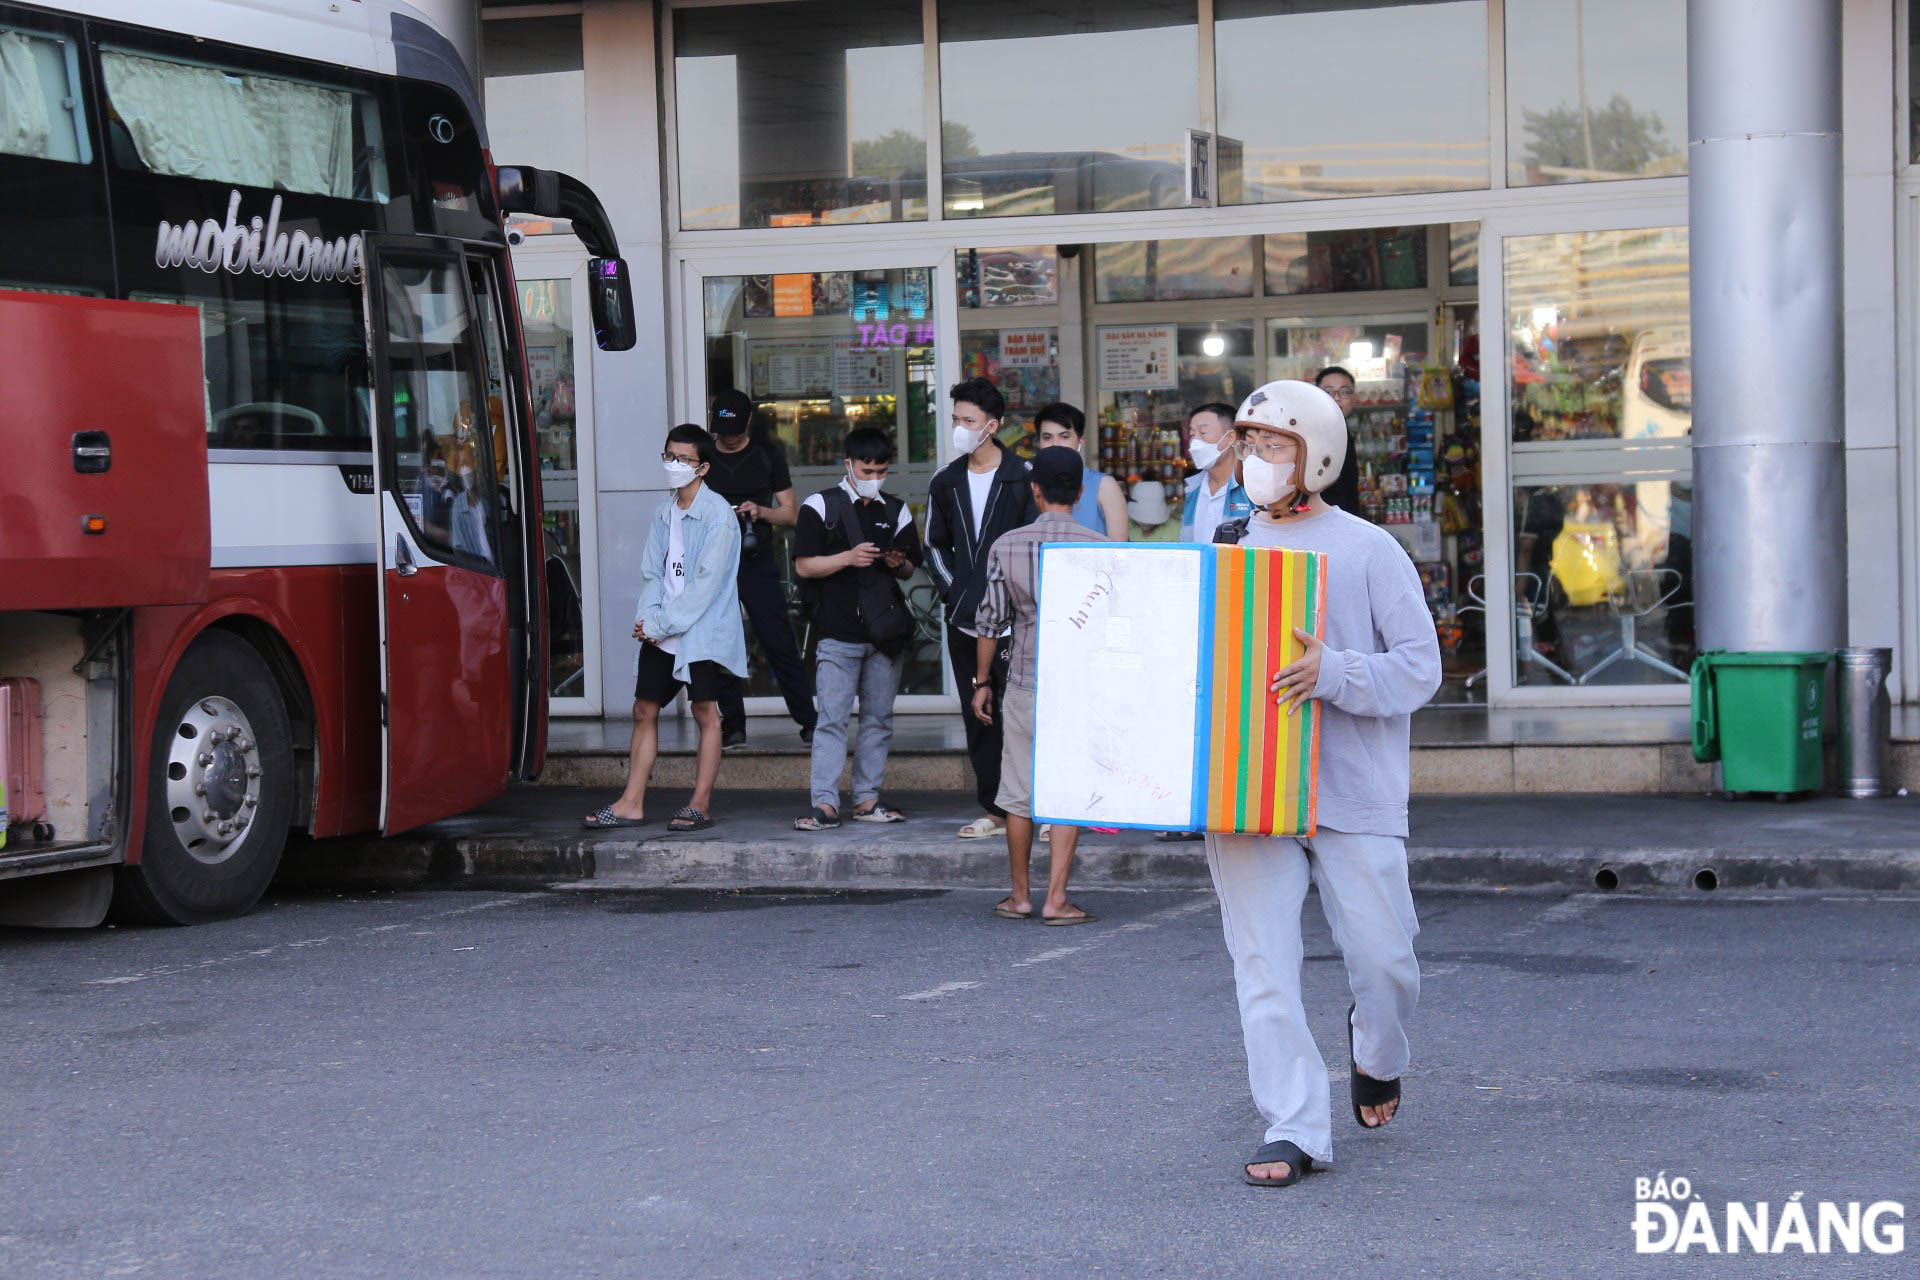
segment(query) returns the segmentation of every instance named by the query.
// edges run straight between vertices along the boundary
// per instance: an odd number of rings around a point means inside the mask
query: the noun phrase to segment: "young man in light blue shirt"
[[[747,664],[736,579],[740,556],[740,527],[731,505],[703,483],[717,451],[711,434],[695,424],[682,424],[670,430],[661,463],[671,498],[655,512],[642,557],[642,582],[633,634],[640,641],[628,778],[621,797],[583,820],[589,828],[633,827],[644,823],[646,786],[658,752],[658,715],[686,687],[699,734],[695,789],[689,801],[666,826],[673,833],[711,828],[711,799],[722,755],[722,731],[718,700],[723,690],[723,671],[744,677]]]

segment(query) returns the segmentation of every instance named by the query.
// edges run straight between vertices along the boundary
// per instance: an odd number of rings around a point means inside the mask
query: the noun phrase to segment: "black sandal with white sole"
[[[1276,1140],[1262,1145],[1243,1168],[1244,1181],[1251,1186],[1282,1188],[1295,1185],[1305,1173],[1313,1170],[1315,1161],[1290,1140]],[[1258,1178],[1250,1171],[1254,1165],[1282,1162],[1290,1166],[1290,1174],[1283,1178]]]
[[[1350,1079],[1350,1097],[1353,1115],[1357,1123],[1369,1130],[1383,1128],[1393,1118],[1397,1118],[1398,1107],[1390,1119],[1378,1125],[1368,1124],[1363,1115],[1362,1107],[1376,1107],[1399,1101],[1402,1095],[1400,1079],[1382,1080],[1367,1075],[1358,1068],[1353,1056],[1354,1033],[1352,1023],[1354,1006],[1350,1006],[1348,1020]]]

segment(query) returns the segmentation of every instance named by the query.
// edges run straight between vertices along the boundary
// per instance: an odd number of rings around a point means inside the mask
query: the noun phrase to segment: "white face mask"
[[[1245,459],[1242,465],[1242,480],[1248,498],[1255,506],[1265,508],[1281,502],[1294,491],[1293,479],[1295,468],[1293,463],[1274,464],[1256,454]]]
[[[884,480],[879,478],[865,479],[856,476],[849,470],[847,478],[850,486],[859,498],[865,500],[874,500],[879,498]]]
[[[985,438],[985,430],[976,431],[956,423],[952,430],[952,445],[957,454],[970,454],[982,444]]]
[[[676,491],[683,488],[695,479],[698,467],[676,459],[664,463],[663,467],[668,487]]]
[[[1202,471],[1207,471],[1218,461],[1223,451],[1219,445],[1201,439],[1196,436],[1191,439],[1188,448],[1189,454],[1195,466]]]

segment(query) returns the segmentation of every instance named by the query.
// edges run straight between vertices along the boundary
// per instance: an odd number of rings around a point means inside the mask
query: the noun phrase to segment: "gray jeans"
[[[856,809],[878,800],[893,729],[893,705],[904,673],[905,653],[891,658],[870,644],[855,644],[824,638],[817,645],[815,683],[820,712],[812,744],[810,785],[813,805],[839,811],[839,780],[847,759],[848,724],[857,694],[860,706],[859,727],[853,753],[852,796]]]

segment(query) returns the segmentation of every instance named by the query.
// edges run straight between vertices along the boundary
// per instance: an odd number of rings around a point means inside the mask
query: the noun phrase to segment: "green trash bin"
[[[1698,654],[1692,668],[1692,751],[1697,762],[1721,762],[1723,786],[1728,792],[1769,792],[1782,795],[1818,791],[1823,787],[1822,733],[1826,669],[1833,656],[1827,652],[1735,652],[1716,650]]]

